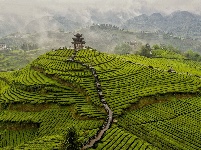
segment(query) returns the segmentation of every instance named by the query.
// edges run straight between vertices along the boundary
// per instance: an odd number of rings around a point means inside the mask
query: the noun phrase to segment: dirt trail
[[[106,121],[101,130],[99,130],[97,135],[96,135],[94,139],[92,139],[85,145],[80,149],[82,150],[92,147],[96,142],[100,140],[104,133],[109,129],[111,124],[112,124],[113,118],[113,113],[109,106],[107,104],[106,100],[104,99],[104,95],[102,93],[102,89],[101,84],[100,82],[97,74],[95,68],[93,68],[93,67],[76,60],[75,61],[76,54],[78,51],[79,50],[75,50],[71,58],[71,61],[74,62],[81,64],[83,66],[84,66],[91,71],[93,76],[95,80],[95,84],[97,92],[98,92],[99,98],[104,107],[108,114],[107,120]]]

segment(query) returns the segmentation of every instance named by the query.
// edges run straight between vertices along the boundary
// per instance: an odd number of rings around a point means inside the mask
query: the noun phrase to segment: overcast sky
[[[138,15],[143,13],[146,14],[150,14],[156,12],[160,12],[164,14],[169,14],[175,11],[179,10],[183,11],[184,10],[192,12],[197,14],[201,14],[201,0],[145,0],[104,0],[106,1],[100,0],[32,0],[0,0],[0,15],[5,14],[10,14],[10,13],[19,15],[25,17],[27,16],[32,17],[40,17],[46,15],[51,15],[51,13],[57,13],[65,15],[67,13],[71,13],[73,12],[82,14],[85,16],[89,15],[89,10],[92,8],[100,11],[101,12],[112,11],[117,12],[122,11],[134,15]]]

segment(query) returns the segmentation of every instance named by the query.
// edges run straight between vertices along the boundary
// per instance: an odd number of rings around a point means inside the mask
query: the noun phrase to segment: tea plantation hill
[[[77,52],[73,62],[71,57],[74,51],[70,49],[60,49],[43,54],[24,68],[18,71],[0,73],[0,91],[1,95],[0,100],[1,105],[0,114],[0,149],[60,149],[65,135],[68,128],[74,126],[79,135],[79,141],[85,145],[89,139],[92,139],[101,128],[107,118],[107,114],[100,100],[96,88],[94,76],[86,67],[87,65],[93,67],[98,75],[104,97],[107,103],[113,112],[113,123],[105,133],[101,140],[96,143],[90,150],[94,149],[113,150],[142,150],[161,149],[168,150],[175,149],[196,150],[201,149],[201,100],[200,96],[201,82],[200,78],[201,74],[201,64],[189,60],[179,59],[157,58],[148,58],[136,55],[110,55],[105,53],[101,53],[93,49],[82,49]],[[170,65],[177,73],[168,72]],[[80,64],[75,61],[82,62],[85,66]]]

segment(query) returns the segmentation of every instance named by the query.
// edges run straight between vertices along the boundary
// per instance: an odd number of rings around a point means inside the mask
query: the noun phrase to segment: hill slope
[[[91,149],[126,149],[198,149],[201,147],[200,138],[200,120],[201,100],[199,96],[201,86],[200,73],[200,64],[193,65],[193,61],[172,60],[161,58],[147,59],[149,58],[133,55],[111,55],[99,52],[92,49],[82,49],[75,53],[73,49],[59,49],[47,53],[39,57],[26,67],[18,71],[0,73],[0,80],[1,84],[0,91],[1,95],[0,100],[1,105],[0,114],[0,136],[1,134],[0,148],[31,149],[39,149],[43,148],[50,149],[60,149],[66,132],[69,127],[74,126],[78,132],[79,136],[79,140],[83,145],[99,131],[107,118],[107,114],[99,98],[104,95],[105,100],[113,112],[114,119],[110,129],[106,131],[103,138]],[[102,95],[97,90],[96,79],[87,67],[92,67],[96,72],[101,85]],[[167,72],[166,67],[170,61],[177,73],[173,73]],[[184,71],[188,69],[188,74]]]

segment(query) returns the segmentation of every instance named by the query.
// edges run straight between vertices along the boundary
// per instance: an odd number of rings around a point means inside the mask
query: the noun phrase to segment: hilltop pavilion
[[[82,38],[82,34],[76,33],[78,34],[74,35],[76,37],[72,38],[73,40],[74,41],[70,43],[74,44],[74,49],[77,50],[75,49],[79,49],[83,48],[83,44],[87,43],[85,42],[83,36]]]

